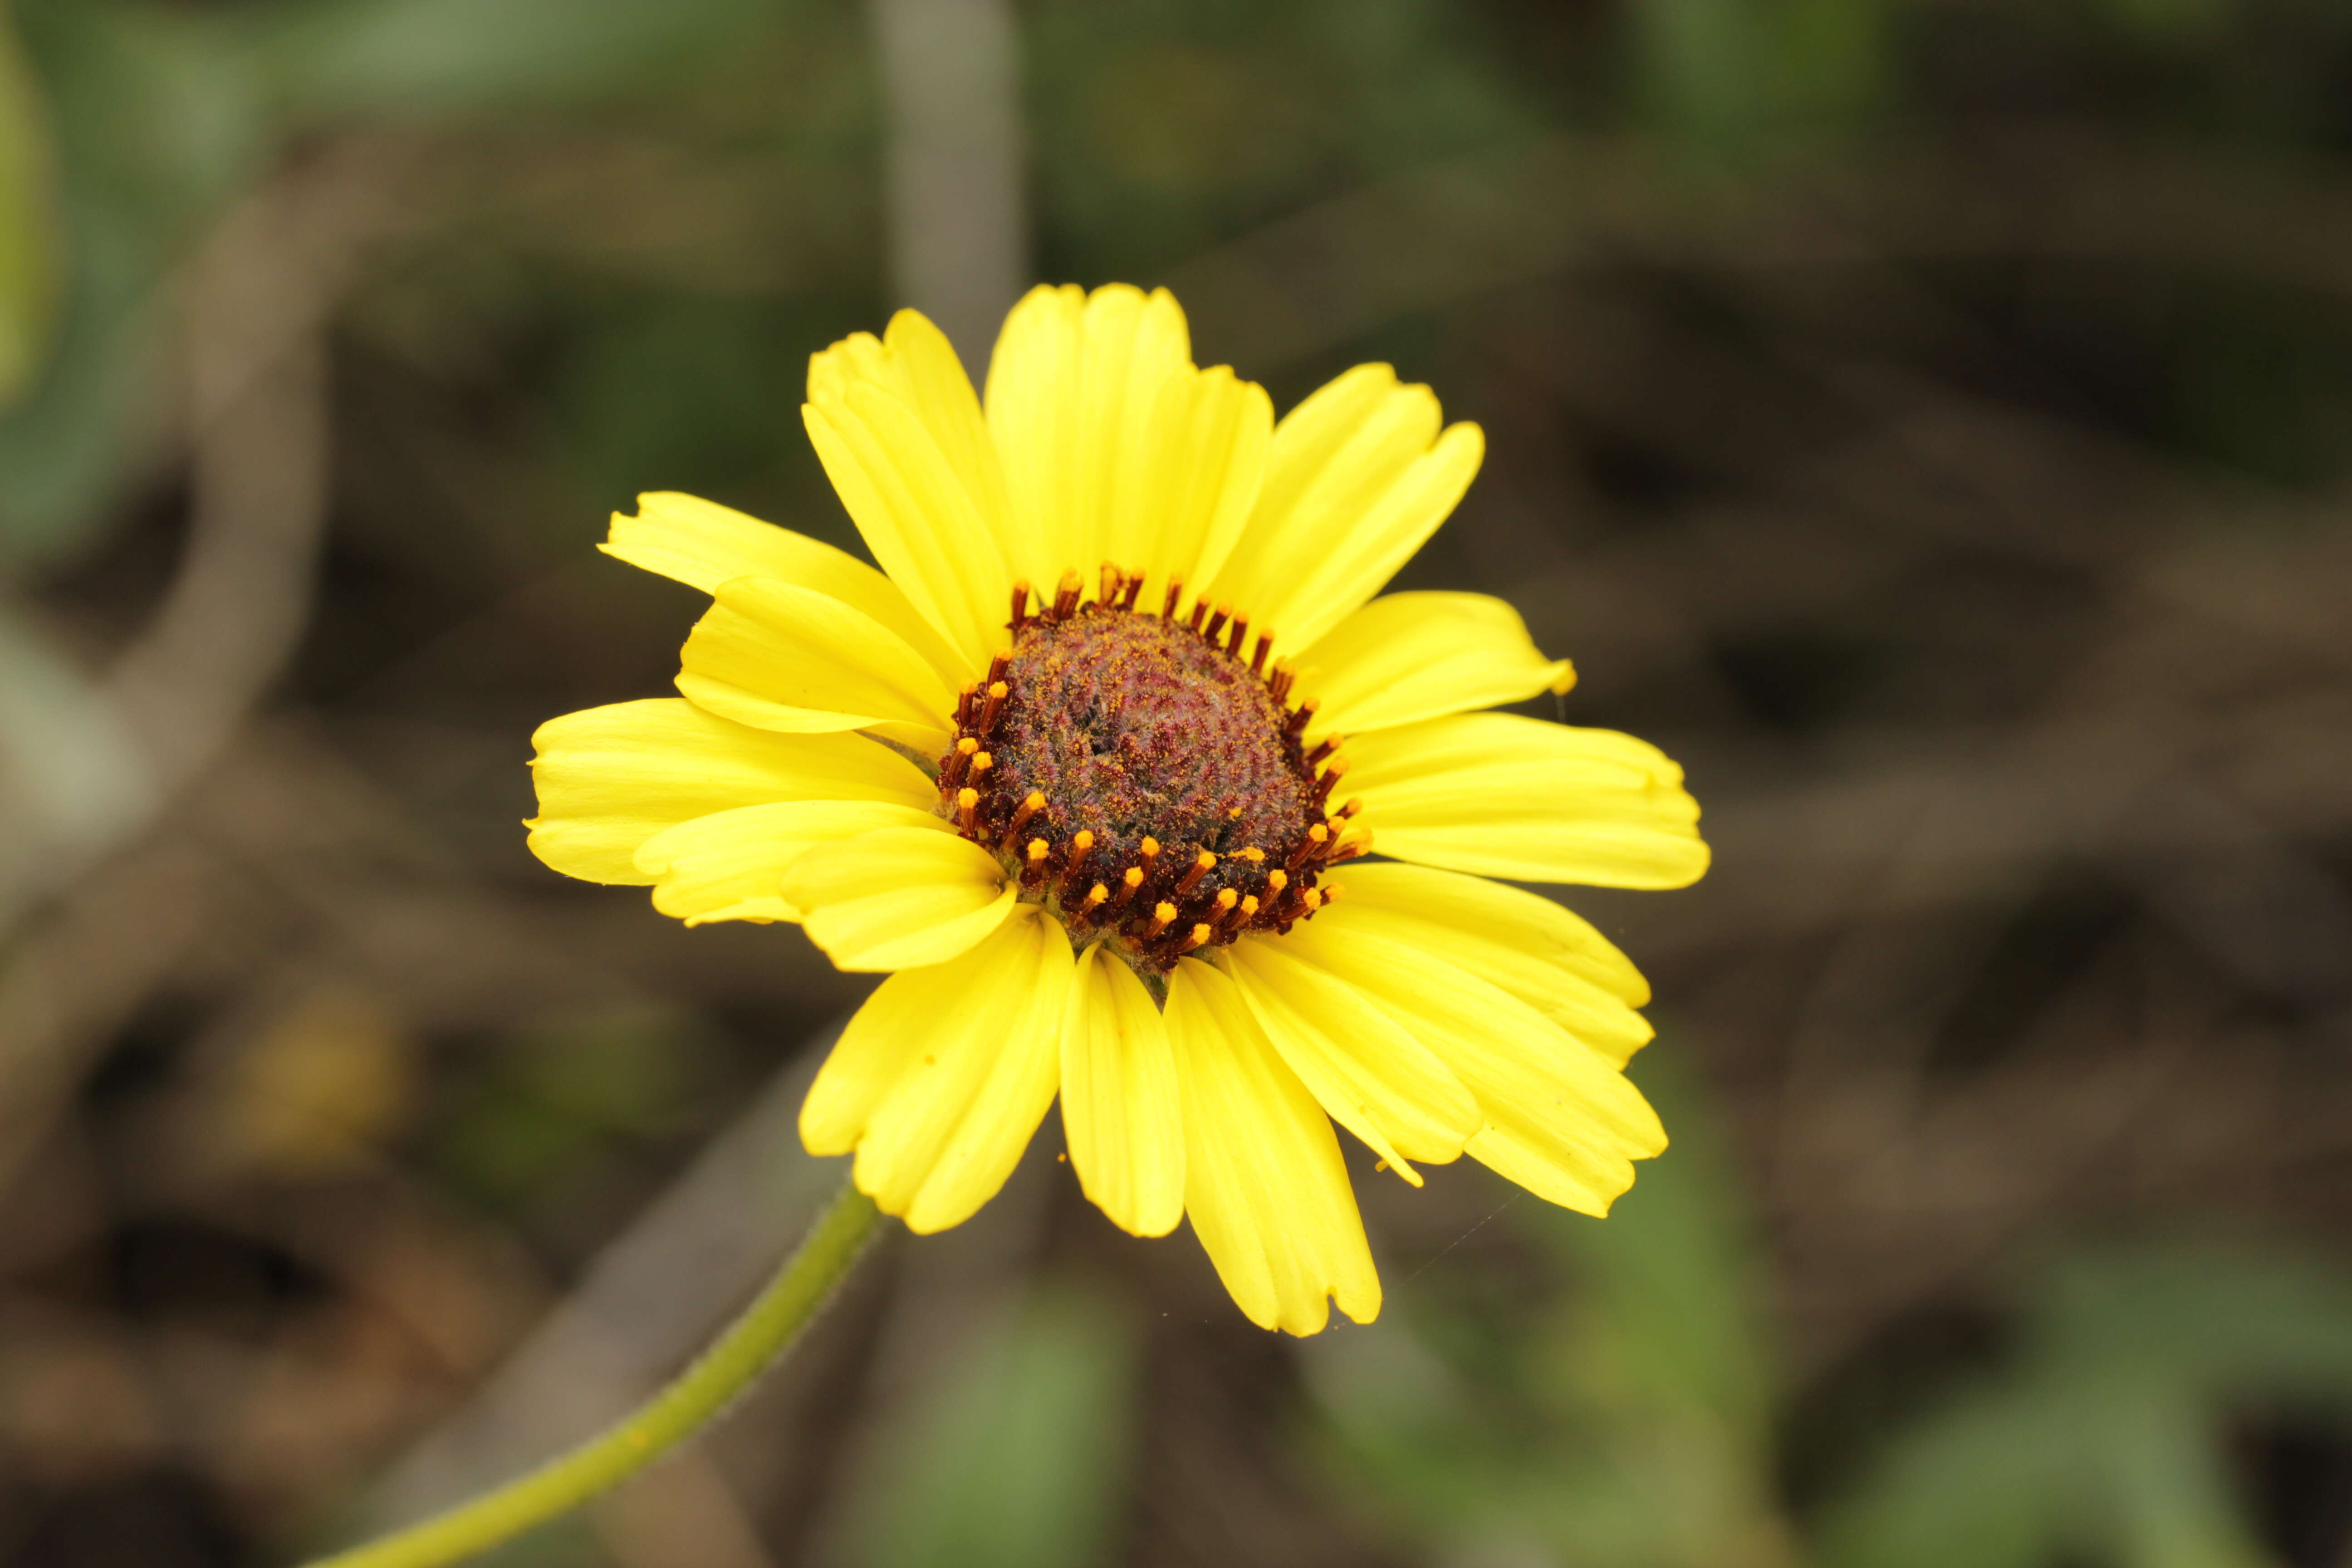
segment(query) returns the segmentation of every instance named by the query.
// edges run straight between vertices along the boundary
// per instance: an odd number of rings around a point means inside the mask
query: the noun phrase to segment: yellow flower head
[[[613,523],[607,552],[714,595],[681,653],[680,696],[567,714],[539,731],[533,851],[563,873],[652,888],[656,909],[687,921],[794,921],[843,969],[889,973],[835,1047],[803,1109],[802,1137],[814,1154],[855,1153],[856,1184],[919,1233],[957,1225],[996,1193],[1058,1094],[1071,1164],[1088,1197],[1127,1231],[1162,1236],[1186,1216],[1241,1309],[1262,1326],[1316,1332],[1329,1303],[1369,1321],[1381,1295],[1331,1122],[1346,1127],[1403,1180],[1466,1152],[1549,1201],[1600,1215],[1665,1138],[1622,1065],[1649,1037],[1643,978],[1602,936],[1549,900],[1486,879],[1660,888],[1690,883],[1708,864],[1679,768],[1637,739],[1480,710],[1570,686],[1570,666],[1539,655],[1510,606],[1482,595],[1377,592],[1460,500],[1483,455],[1475,426],[1443,426],[1436,397],[1378,364],[1349,370],[1276,422],[1263,388],[1194,364],[1174,299],[1118,287],[1036,289],[1011,312],[979,399],[942,334],[912,310],[813,357],[804,415],[814,445],[881,572],[817,542],[686,495],[653,494]]]

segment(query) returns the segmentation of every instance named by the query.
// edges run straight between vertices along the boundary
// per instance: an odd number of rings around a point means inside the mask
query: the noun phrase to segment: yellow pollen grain
[[[956,751],[969,760],[979,751],[979,742],[975,738],[964,737],[958,742]]]
[[[1259,899],[1255,895],[1244,896],[1240,902],[1240,910],[1245,919],[1255,918],[1261,907]]]
[[[1231,910],[1238,900],[1237,891],[1231,888],[1221,889],[1214,901],[1216,910],[1221,913]]]
[[[1276,868],[1268,873],[1268,887],[1270,892],[1279,894],[1287,887],[1289,880],[1288,873],[1281,868]]]
[[[1123,875],[1122,880],[1128,889],[1132,889],[1139,888],[1144,879],[1144,874],[1140,868],[1129,868]]]
[[[1049,846],[1044,838],[1032,838],[1029,842],[1026,850],[1026,858],[1031,864],[1042,863],[1046,858],[1049,852]]]
[[[992,700],[1003,700],[1009,697],[1009,684],[1002,679],[994,682],[988,688],[987,694]]]
[[[1241,858],[1253,864],[1262,863],[1265,858],[1265,853],[1261,848],[1254,847],[1245,848],[1239,852]]]
[[[979,798],[978,791],[972,787],[967,786],[959,791],[958,803],[960,809],[969,811],[976,808]]]

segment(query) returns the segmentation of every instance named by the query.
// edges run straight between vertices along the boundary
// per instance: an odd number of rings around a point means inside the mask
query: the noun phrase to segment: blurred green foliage
[[[1689,1093],[1656,1096],[1676,1135],[1670,1153],[1652,1163],[1601,1225],[1526,1198],[1512,1202],[1496,1220],[1528,1244],[1541,1281],[1504,1300],[1460,1292],[1492,1288],[1484,1271],[1434,1268],[1397,1285],[1381,1321],[1308,1346],[1313,1384],[1328,1417],[1337,1468],[1359,1479],[1352,1492],[1405,1533],[1469,1561],[1481,1552],[1609,1568],[1765,1568],[1790,1561],[1784,1529],[1771,1500],[1772,1370],[1769,1341],[1756,1317],[1762,1279],[1721,1157]]]
[[[694,1101],[693,1069],[710,1057],[689,1022],[651,1013],[550,1020],[491,1043],[450,1080],[434,1121],[435,1166],[491,1212],[521,1216],[560,1206],[550,1201],[578,1196],[582,1182],[614,1165],[616,1154],[672,1131]]]
[[[214,223],[274,163],[325,132],[358,124],[423,129],[677,98],[679,88],[774,11],[755,0],[331,0],[197,10],[152,0],[26,0],[19,9],[26,48],[50,105],[68,271],[60,327],[46,364],[35,361],[51,285],[42,268],[58,246],[42,222],[45,171],[37,95],[12,74],[6,45],[0,42],[0,391],[23,386],[24,404],[0,418],[0,564],[37,561],[77,545],[119,492],[171,411],[163,395],[171,278]]]
[[[274,90],[278,113],[296,125],[383,116],[409,119],[527,110],[676,90],[678,72],[692,68],[715,47],[735,39],[768,8],[759,0],[704,0],[695,5],[661,4],[658,0],[326,0],[320,4],[278,8],[250,34],[251,48]]]
[[[0,7],[0,411],[13,405],[46,353],[62,265],[62,242],[55,206],[54,158],[43,96],[18,44],[8,11]]]
[[[171,268],[257,165],[266,148],[261,95],[249,58],[220,18],[159,6],[30,0],[17,8],[29,54],[47,89],[62,179],[60,206],[70,262],[60,327],[50,360],[29,386],[27,399],[0,424],[0,469],[11,478],[0,502],[0,557],[34,558],[68,543],[93,522],[131,455],[151,442],[166,407],[160,385],[168,353],[165,289]]]
[[[1273,7],[1234,0],[1107,5],[1078,0],[1049,0],[1031,11],[1025,37],[1036,174],[1045,211],[1046,269],[1105,276],[1137,276],[1341,184],[1489,148],[1546,130],[1552,115],[1530,85],[1497,69],[1495,37],[1474,9],[1421,0],[1319,0]]]
[[[957,1359],[925,1390],[875,1453],[844,1560],[851,1568],[1083,1568],[1108,1561],[1118,1504],[1129,1482],[1137,1410],[1137,1357],[1131,1317],[1120,1302],[1078,1283],[1048,1281],[1033,1288],[1016,1307],[966,1335]]]
[[[2021,1342],[2007,1366],[1895,1436],[1866,1483],[1828,1520],[1822,1561],[1838,1568],[2031,1568],[2067,1555],[2137,1568],[2260,1568],[2275,1561],[2255,1536],[2227,1449],[2232,1420],[2283,1411],[2340,1422],[2352,1418],[2352,1281],[2306,1258],[2233,1247],[2176,1246],[2095,1251],[2057,1258],[2034,1280],[2018,1315]]]
[[[1759,137],[1775,131],[1832,133],[1848,129],[1882,105],[1891,88],[1889,0],[1792,0],[1785,5],[1759,5],[1749,0],[1653,0],[1633,11],[1636,70],[1649,113],[1665,128],[1720,156],[1756,150]]]
[[[2271,1568],[2230,1452],[2237,1423],[2282,1412],[2352,1422],[2352,1280],[2303,1255],[2180,1245],[2084,1247],[2024,1269],[2013,1309],[2014,1347],[2000,1364],[1885,1434],[1818,1519],[1794,1521],[1781,1500],[1777,1354],[1759,1310],[1764,1285],[1733,1170],[1724,1161],[1704,1105],[1685,1086],[1651,1084],[1677,1136],[1603,1225],[1525,1201],[1505,1211],[1543,1279],[1512,1302],[1402,1288],[1381,1323],[1310,1345],[1325,1459],[1352,1498],[1445,1562],[1544,1562],[1595,1568],[2034,1568],[2077,1560],[2132,1568]]]

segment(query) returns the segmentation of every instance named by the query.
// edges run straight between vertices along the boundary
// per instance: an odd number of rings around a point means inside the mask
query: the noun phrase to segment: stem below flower
[[[856,1261],[873,1234],[878,1212],[870,1199],[846,1182],[801,1244],[750,1305],[685,1373],[630,1415],[588,1442],[500,1488],[370,1542],[312,1562],[306,1568],[439,1568],[474,1555],[580,1505],[630,1477],[709,1423],[787,1351]]]

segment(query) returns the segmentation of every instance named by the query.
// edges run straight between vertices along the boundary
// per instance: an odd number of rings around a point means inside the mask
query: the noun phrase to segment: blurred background
[[[56,1568],[273,1564],[467,1493],[593,1428],[674,1368],[787,1247],[838,1174],[797,1151],[796,1099],[863,990],[786,927],[678,928],[635,891],[567,883],[524,852],[529,733],[557,712],[666,691],[698,596],[594,553],[607,514],[643,489],[691,489],[856,549],[797,424],[806,354],[918,302],[981,363],[999,312],[1034,278],[1170,285],[1190,310],[1200,363],[1231,363],[1288,404],[1349,363],[1387,359],[1489,432],[1485,474],[1404,584],[1503,591],[1583,674],[1566,717],[1654,737],[1690,769],[1717,868],[1675,895],[1564,892],[1654,978],[1660,1039],[1633,1066],[1676,1138],[1606,1224],[1551,1211],[1465,1162],[1416,1191],[1357,1170],[1388,1301],[1379,1323],[1293,1342],[1248,1326],[1191,1241],[1126,1238],[1079,1199],[1051,1119],[1007,1193],[960,1232],[883,1246],[800,1354],[708,1442],[498,1561],[589,1568],[2338,1568],[2352,1552],[2352,7],[2320,0],[9,0],[0,3],[0,1563]]]

